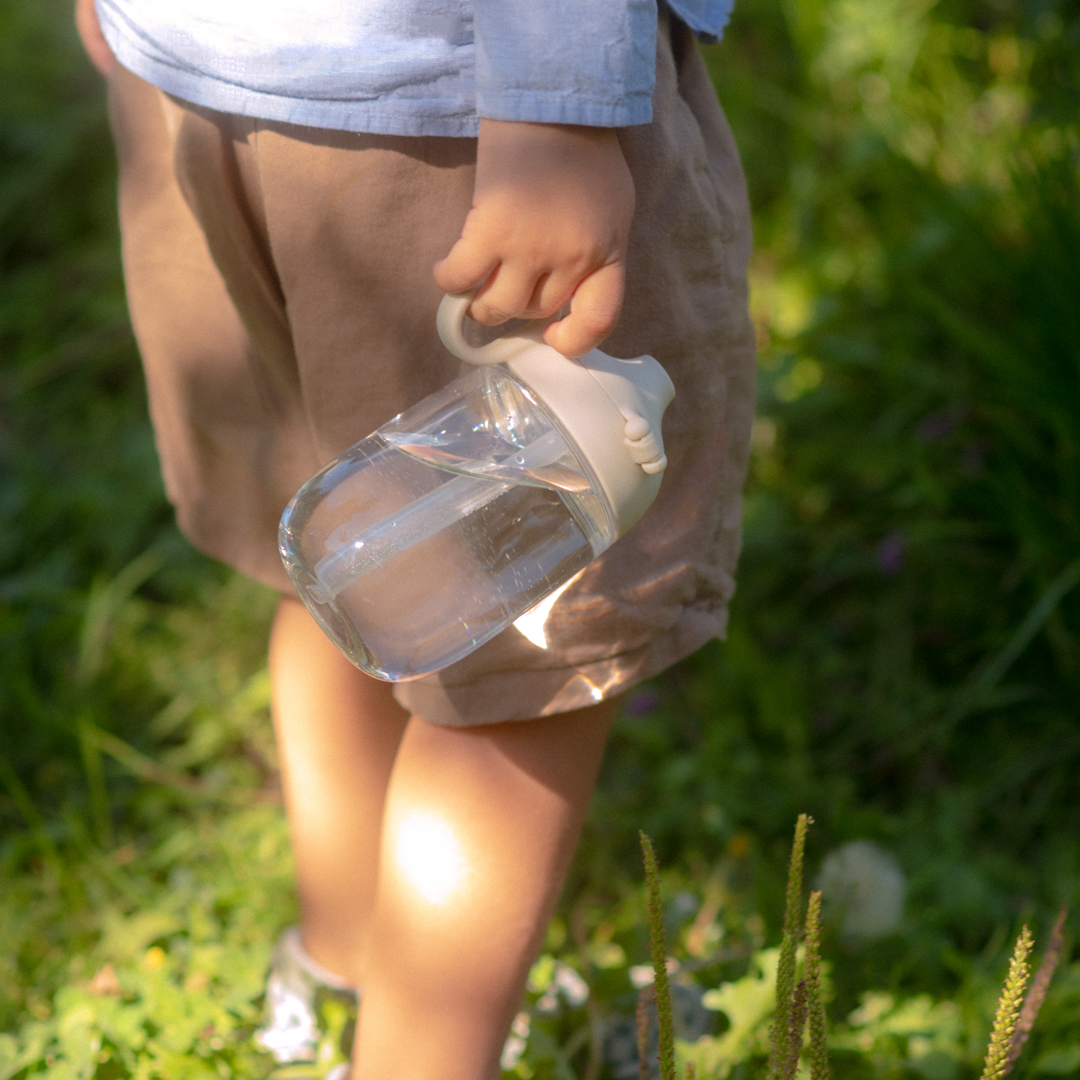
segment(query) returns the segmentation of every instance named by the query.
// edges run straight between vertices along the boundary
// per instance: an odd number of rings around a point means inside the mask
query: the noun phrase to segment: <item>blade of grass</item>
[[[803,869],[806,833],[813,819],[804,813],[797,818],[788,876],[785,913],[777,972],[776,995],[776,1006],[772,1023],[767,1075],[771,1080],[776,1080],[783,1075],[787,1043],[792,1021],[792,1009],[795,991],[796,958],[801,920]]]
[[[148,549],[133,560],[108,582],[95,585],[87,601],[80,637],[75,674],[75,687],[84,691],[102,671],[111,625],[122,604],[164,564],[166,556],[161,544]],[[76,719],[76,732],[90,799],[91,819],[96,840],[104,850],[113,847],[112,813],[99,742],[90,731],[94,726],[86,713],[82,711]]]
[[[134,559],[109,581],[95,584],[88,600],[81,630],[75,680],[80,687],[88,685],[100,672],[104,659],[111,623],[124,602],[166,563],[165,545],[158,544],[149,548]]]
[[[83,726],[84,737],[89,744],[110,756],[131,773],[141,779],[192,797],[239,805],[244,805],[259,802],[279,802],[278,796],[270,792],[237,790],[232,788],[217,790],[209,787],[201,781],[187,774],[162,765],[118,737],[95,726],[87,721]]]
[[[956,692],[951,706],[943,717],[942,728],[950,730],[985,701],[1011,666],[1024,651],[1044,625],[1065,595],[1080,582],[1080,559],[1069,565],[1046,589],[1004,647],[980,666]]]
[[[35,358],[15,371],[0,376],[0,401],[7,401],[15,398],[77,368],[85,372],[88,367],[105,368],[125,362],[127,358],[116,355],[133,345],[133,336],[129,320],[123,319],[90,330]]]
[[[89,792],[92,824],[95,839],[104,851],[113,846],[112,826],[110,800],[98,743],[90,734],[91,723],[84,714],[80,714],[76,722],[79,745]]]
[[[44,820],[33,799],[6,756],[0,753],[0,782],[34,834],[45,860],[58,875],[62,877],[63,865],[54,841],[47,831]]]

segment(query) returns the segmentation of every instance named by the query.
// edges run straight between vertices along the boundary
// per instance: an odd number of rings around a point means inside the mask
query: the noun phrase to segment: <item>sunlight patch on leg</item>
[[[443,904],[453,895],[465,878],[467,867],[460,842],[448,823],[436,815],[421,811],[410,811],[403,819],[398,827],[395,848],[396,859],[405,877],[423,898],[433,904]]]

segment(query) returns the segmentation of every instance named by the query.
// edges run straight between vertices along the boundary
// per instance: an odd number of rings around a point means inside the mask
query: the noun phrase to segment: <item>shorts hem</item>
[[[696,651],[713,638],[725,638],[729,611],[726,605],[712,609],[688,607],[676,623],[641,646],[595,662],[557,669],[492,672],[465,684],[443,684],[438,675],[394,686],[394,698],[409,712],[432,725],[444,727],[470,727],[544,717],[595,705],[623,694],[641,682],[656,675]]]

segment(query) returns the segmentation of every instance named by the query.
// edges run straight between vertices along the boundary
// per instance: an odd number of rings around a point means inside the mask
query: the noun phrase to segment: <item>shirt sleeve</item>
[[[702,43],[715,43],[720,40],[734,5],[734,0],[668,0],[670,7],[690,28]]]
[[[657,0],[474,0],[474,18],[477,107],[480,117],[517,121],[615,127],[648,123],[652,117],[651,99],[655,80]]]

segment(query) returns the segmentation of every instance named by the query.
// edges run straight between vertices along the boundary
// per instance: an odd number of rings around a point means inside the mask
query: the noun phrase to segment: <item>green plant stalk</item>
[[[801,919],[803,870],[806,832],[813,819],[804,813],[799,815],[796,824],[787,885],[785,914],[777,972],[776,1005],[772,1023],[767,1073],[770,1080],[778,1080],[783,1071],[789,1034],[791,1028],[793,1000],[795,991],[796,959]]]
[[[93,726],[84,714],[77,719],[78,738],[90,797],[91,815],[96,840],[103,850],[112,847],[113,842],[110,801],[99,747],[92,734]]]
[[[59,876],[63,877],[64,866],[54,841],[48,832],[44,821],[31,795],[6,757],[0,754],[0,782],[34,834],[44,858]]]
[[[952,702],[941,721],[942,725],[951,730],[991,695],[1009,669],[1031,643],[1064,598],[1080,581],[1080,559],[1070,564],[1051,584],[1040,597],[1003,648],[976,669],[956,692]]]
[[[646,986],[640,992],[636,1010],[636,1042],[638,1054],[639,1072],[639,1080],[651,1080],[651,1072],[648,1059],[648,1044],[649,1010],[655,1001],[655,990],[653,986]]]
[[[791,1018],[786,1051],[781,1070],[781,1080],[795,1080],[798,1072],[808,1011],[808,996],[806,980],[802,979],[798,983],[792,998],[790,1014]]]
[[[575,905],[570,920],[572,935],[580,955],[584,962],[584,973],[589,984],[589,992],[585,1001],[589,1050],[588,1060],[581,1080],[595,1080],[599,1073],[603,1056],[603,1024],[598,1012],[592,979],[593,967],[590,955],[588,935],[584,920],[586,899],[583,895]]]
[[[666,966],[666,948],[660,892],[659,872],[652,842],[644,832],[640,830],[639,834],[644,858],[651,954],[653,965],[658,1027],[659,1059],[661,1080],[676,1080],[671,995]]]
[[[124,603],[166,563],[164,545],[158,544],[149,548],[129,563],[111,580],[94,582],[88,598],[81,631],[75,673],[75,682],[78,687],[85,688],[102,674],[113,623]]]
[[[1028,959],[1032,948],[1032,936],[1028,927],[1024,926],[1017,940],[1009,966],[1009,970],[998,1004],[981,1080],[1001,1080],[1006,1074],[1010,1066],[1008,1060],[1010,1046],[1018,1024],[1021,1006],[1030,971]]]
[[[1055,970],[1062,954],[1065,923],[1069,909],[1062,905],[1051,932],[1044,955],[1023,1002],[1017,1024],[1010,1039],[1003,1076],[1010,1072],[1018,1059],[1029,1036],[1046,996]]]
[[[828,1080],[830,1072],[827,1044],[827,1024],[824,1006],[820,959],[821,911],[822,895],[821,891],[811,891],[809,901],[805,929],[805,946],[804,969],[807,994],[811,1080]]]
[[[80,727],[80,736],[96,749],[109,756],[128,772],[142,780],[190,797],[244,805],[263,799],[261,793],[244,790],[238,791],[229,789],[215,790],[189,774],[163,766],[118,737],[98,727],[89,721],[83,720]],[[276,796],[270,801],[278,801]]]

